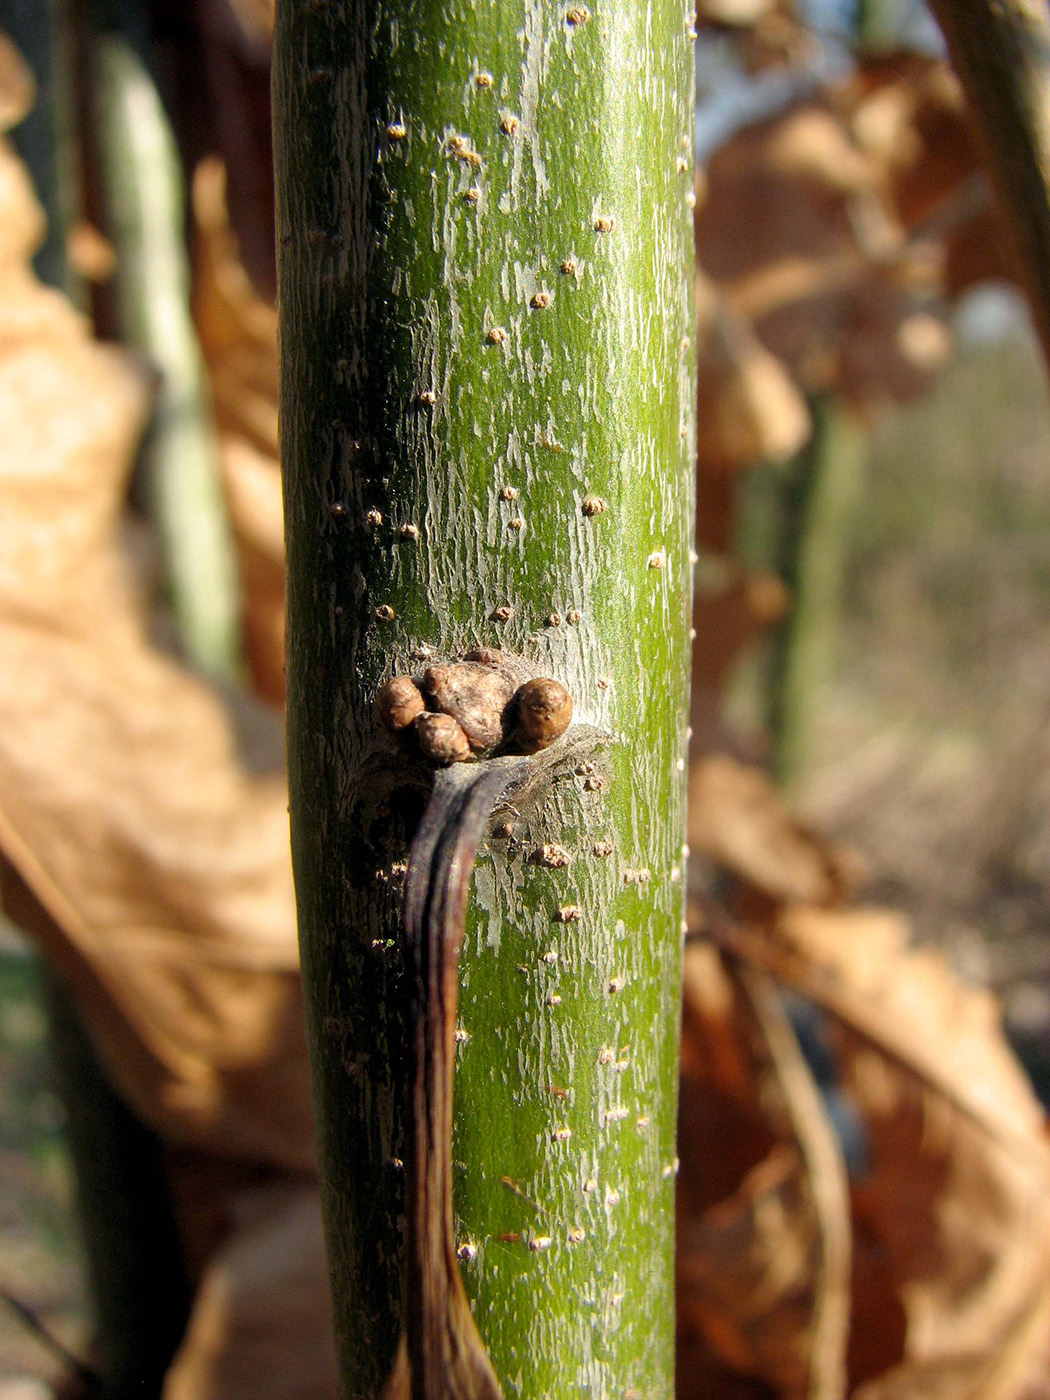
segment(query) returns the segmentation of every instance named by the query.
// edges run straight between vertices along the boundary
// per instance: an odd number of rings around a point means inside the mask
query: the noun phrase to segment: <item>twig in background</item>
[[[1050,115],[1050,25],[1043,0],[930,0],[932,10],[946,37],[952,62],[962,82],[986,148],[989,171],[996,186],[1017,245],[1045,358],[1050,362]]]
[[[80,1380],[92,1396],[102,1394],[102,1380],[100,1374],[85,1363],[53,1334],[35,1309],[10,1291],[6,1286],[0,1285],[0,1297],[41,1344],[48,1350],[73,1374]]]
[[[123,340],[146,357],[161,377],[150,430],[144,448],[152,503],[163,546],[179,633],[187,657],[206,674],[229,681],[238,674],[240,659],[237,581],[232,540],[222,494],[218,450],[203,362],[191,312],[189,263],[185,243],[185,183],[172,131],[145,58],[147,30],[137,0],[101,2],[95,8],[98,24],[93,57],[94,101],[99,163],[108,235],[116,248],[118,313]]]

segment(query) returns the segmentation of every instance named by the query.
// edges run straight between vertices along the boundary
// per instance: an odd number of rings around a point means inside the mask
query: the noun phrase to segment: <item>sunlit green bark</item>
[[[670,1396],[673,1366],[672,1228],[693,480],[691,48],[689,16],[679,0],[600,0],[589,8],[519,0],[293,3],[278,3],[275,95],[282,356],[282,432],[289,555],[289,740],[294,854],[345,1392],[373,1397],[388,1373],[399,1332],[404,1105],[398,869],[412,825],[408,811],[379,795],[399,762],[380,742],[372,706],[380,681],[481,643],[522,654],[572,690],[577,721],[608,736],[594,768],[566,775],[542,810],[481,852],[461,969],[461,1040],[455,1086],[456,1213],[467,1290],[505,1396]],[[554,869],[532,858],[545,840],[565,848],[569,864]]]

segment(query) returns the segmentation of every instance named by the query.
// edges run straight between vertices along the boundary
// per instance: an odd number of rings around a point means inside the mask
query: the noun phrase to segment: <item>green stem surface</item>
[[[693,503],[692,48],[686,8],[676,0],[598,0],[589,11],[539,0],[317,0],[277,4],[275,99],[282,363],[282,438],[289,554],[289,750],[294,854],[344,1391],[373,1397],[390,1371],[401,1321],[405,1084],[399,870],[419,809],[404,796],[405,760],[380,738],[372,707],[380,681],[481,643],[518,654],[571,689],[578,722],[603,735],[600,758],[564,773],[541,806],[480,852],[462,960],[454,1141],[455,1207],[467,1291],[506,1397],[669,1397],[673,1390],[673,1213]],[[534,859],[545,841],[564,847],[570,862],[555,869]]]

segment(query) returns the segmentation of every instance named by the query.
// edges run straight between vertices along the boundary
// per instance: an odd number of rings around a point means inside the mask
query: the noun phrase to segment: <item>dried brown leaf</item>
[[[284,663],[285,592],[283,505],[278,461],[257,450],[249,441],[231,434],[224,437],[220,445],[225,494],[238,551],[242,597],[245,648],[255,693],[277,707],[283,703],[285,686]]]
[[[906,1074],[867,1045],[844,1035],[840,1040],[847,1084],[868,1128],[872,1154],[870,1177],[855,1190],[855,1213],[888,1257],[892,1284],[906,1317],[903,1360],[856,1391],[856,1400],[964,1400],[1014,1400],[1043,1355],[1050,1332],[1050,1208],[1046,1170],[1035,1155],[1027,1160],[929,1090],[920,1078]]]
[[[758,342],[798,387],[837,392],[862,405],[912,397],[927,387],[950,347],[942,322],[936,338],[927,323],[919,335],[913,320],[920,312],[929,323],[932,300],[941,292],[955,239],[966,231],[973,215],[966,197],[952,210],[977,168],[969,142],[961,163],[943,160],[940,139],[930,142],[924,123],[933,111],[958,133],[962,118],[945,97],[944,67],[924,60],[900,71],[885,64],[824,101],[812,100],[765,124],[741,131],[711,158],[707,171],[708,197],[696,215],[698,256],[727,306],[750,326]],[[926,190],[926,165],[938,190],[936,203],[922,203],[916,192]]]
[[[692,680],[694,696],[703,690],[721,695],[737,662],[750,646],[786,613],[790,600],[787,588],[777,575],[767,571],[747,571],[731,560],[723,560],[717,572],[709,565],[700,578],[694,600],[693,620],[696,633],[692,655]]]
[[[770,11],[776,0],[700,0],[697,6],[698,20],[725,25],[748,26],[754,24]]]
[[[795,181],[810,182],[821,188],[846,193],[856,193],[877,188],[881,177],[880,167],[831,112],[816,106],[805,106],[790,112],[772,129],[766,152],[771,169]]]
[[[679,1234],[678,1308],[680,1330],[702,1332],[721,1357],[743,1374],[756,1374],[776,1386],[777,1393],[793,1400],[810,1394],[811,1318],[818,1238],[804,1167],[797,1151],[782,1144],[750,1172],[733,1196],[694,1220],[686,1219]],[[693,1394],[687,1383],[679,1388],[680,1397]]]
[[[244,38],[260,46],[268,44],[272,38],[274,19],[274,0],[212,0],[212,8],[218,10],[227,9],[234,19]]]
[[[196,224],[194,298],[196,321],[211,382],[227,502],[239,555],[246,654],[256,692],[273,704],[282,704],[284,695],[284,540],[277,430],[278,376],[276,310],[257,295],[240,260],[237,240],[228,218],[225,169],[217,158],[208,158],[198,165],[193,184],[193,205]]]
[[[734,287],[744,278],[787,257],[823,262],[830,258],[857,252],[849,225],[848,206],[840,188],[815,175],[807,183],[797,180],[794,169],[786,168],[777,153],[783,122],[796,123],[808,113],[823,121],[834,120],[823,108],[817,105],[793,111],[786,118],[742,130],[714,154],[706,166],[707,198],[696,214],[699,262],[721,288]],[[791,163],[796,169],[802,159],[795,141]],[[818,170],[821,163],[816,153],[812,165]],[[752,216],[756,209],[762,209],[763,218]]]
[[[739,953],[793,984],[830,1012],[837,1022],[841,1074],[868,1133],[871,1169],[854,1190],[854,1225],[887,1261],[880,1283],[891,1288],[905,1320],[903,1355],[889,1370],[863,1381],[855,1400],[1012,1400],[1041,1363],[1050,1329],[1050,1164],[1042,1110],[1002,1035],[994,999],[955,977],[935,951],[910,949],[907,922],[883,910],[831,911],[797,907],[784,910],[767,934],[718,934]],[[855,1309],[862,1317],[880,1311],[872,1299],[855,1295]]]
[[[808,972],[807,991],[819,981],[821,1000],[849,1027],[866,1037],[1000,1141],[1013,1143],[1021,1155],[1050,1161],[1043,1139],[1044,1115],[1024,1073],[1002,1035],[998,1005],[991,994],[956,977],[936,949],[910,947],[910,928],[905,917],[882,909],[824,910],[794,906],[783,911],[775,927],[776,943]]]
[[[276,309],[257,295],[240,258],[237,238],[231,226],[227,207],[225,167],[217,157],[202,159],[194,174],[192,196],[196,233],[194,245],[194,316],[213,386],[216,418],[221,432],[247,439],[261,452],[276,458],[278,451],[277,422],[278,382]]]
[[[780,1137],[758,1095],[758,1072],[753,1051],[754,1027],[739,990],[715,948],[701,941],[687,946],[683,974],[683,1022],[679,1135],[681,1164],[677,1182],[678,1202],[682,1217],[701,1215],[736,1191],[746,1174],[766,1158]],[[717,1153],[710,1149],[713,1142],[720,1143]]]
[[[796,911],[784,921],[791,945],[810,949],[824,971],[850,983],[851,998],[867,1005],[868,1021],[857,1030],[844,1018],[839,1041],[844,1082],[868,1129],[871,1170],[855,1191],[857,1216],[889,1256],[895,1289],[907,1322],[903,1361],[857,1391],[857,1400],[916,1400],[944,1396],[1004,1400],[1017,1395],[1045,1347],[1050,1327],[1050,1160],[1046,1149],[1043,1113],[1001,1033],[997,1006],[990,995],[957,979],[934,951],[908,949],[901,924],[895,928],[861,912],[838,924],[830,915]]]
[[[151,646],[118,543],[126,473],[145,418],[148,387],[126,356],[91,342],[84,322],[62,298],[37,286],[26,265],[43,223],[22,168],[6,144],[0,144],[0,658],[0,848],[21,879],[9,883],[33,928],[72,983],[94,1038],[117,1081],[143,1116],[170,1139],[308,1171],[313,1155],[283,781],[250,779],[239,760],[226,714],[212,692]]]
[[[690,769],[689,840],[692,851],[707,858],[771,901],[795,900],[819,905],[841,901],[855,885],[858,875],[856,859],[794,818],[762,770],[719,753],[708,753],[693,763]]]
[[[799,450],[810,437],[811,421],[805,400],[782,364],[763,347],[742,316],[703,278],[698,278],[698,469],[707,475],[744,468],[763,460],[784,460]]]
[[[112,244],[96,227],[82,218],[72,225],[68,233],[66,243],[66,254],[71,267],[80,275],[92,282],[103,283],[111,278],[116,269],[116,251]]]
[[[677,1284],[679,1400],[708,1396],[707,1369],[695,1365],[706,1353],[740,1375],[760,1378],[791,1400],[837,1400],[843,1393],[848,1314],[849,1226],[845,1172],[817,1092],[771,983],[763,975],[721,966],[711,947],[693,944],[686,956],[678,1217]]]
[[[29,68],[19,51],[4,31],[0,29],[0,133],[9,130],[23,120],[32,107],[35,99],[35,84]]]
[[[291,1181],[241,1189],[226,1206],[231,1219],[225,1241],[209,1260],[195,1298],[187,1332],[165,1380],[162,1400],[305,1400],[335,1400],[338,1388],[331,1330],[329,1290],[317,1186]]]

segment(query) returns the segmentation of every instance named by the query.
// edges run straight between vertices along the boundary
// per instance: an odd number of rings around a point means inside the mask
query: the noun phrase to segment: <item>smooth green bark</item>
[[[506,1396],[670,1396],[673,1388],[673,1214],[692,525],[692,45],[686,8],[675,0],[600,0],[591,10],[517,0],[283,1],[276,12],[275,101],[282,362],[282,434],[289,557],[289,748],[294,855],[345,1393],[375,1396],[390,1367],[399,1331],[404,1078],[398,863],[406,854],[413,812],[397,791],[399,759],[380,738],[371,708],[381,680],[482,642],[522,654],[571,688],[578,721],[608,736],[594,771],[567,772],[542,810],[481,852],[462,962],[454,1150],[458,1236],[468,1247],[463,1277]],[[542,841],[556,841],[572,858],[558,870],[529,858]],[[564,905],[579,906],[579,922],[556,921]]]

